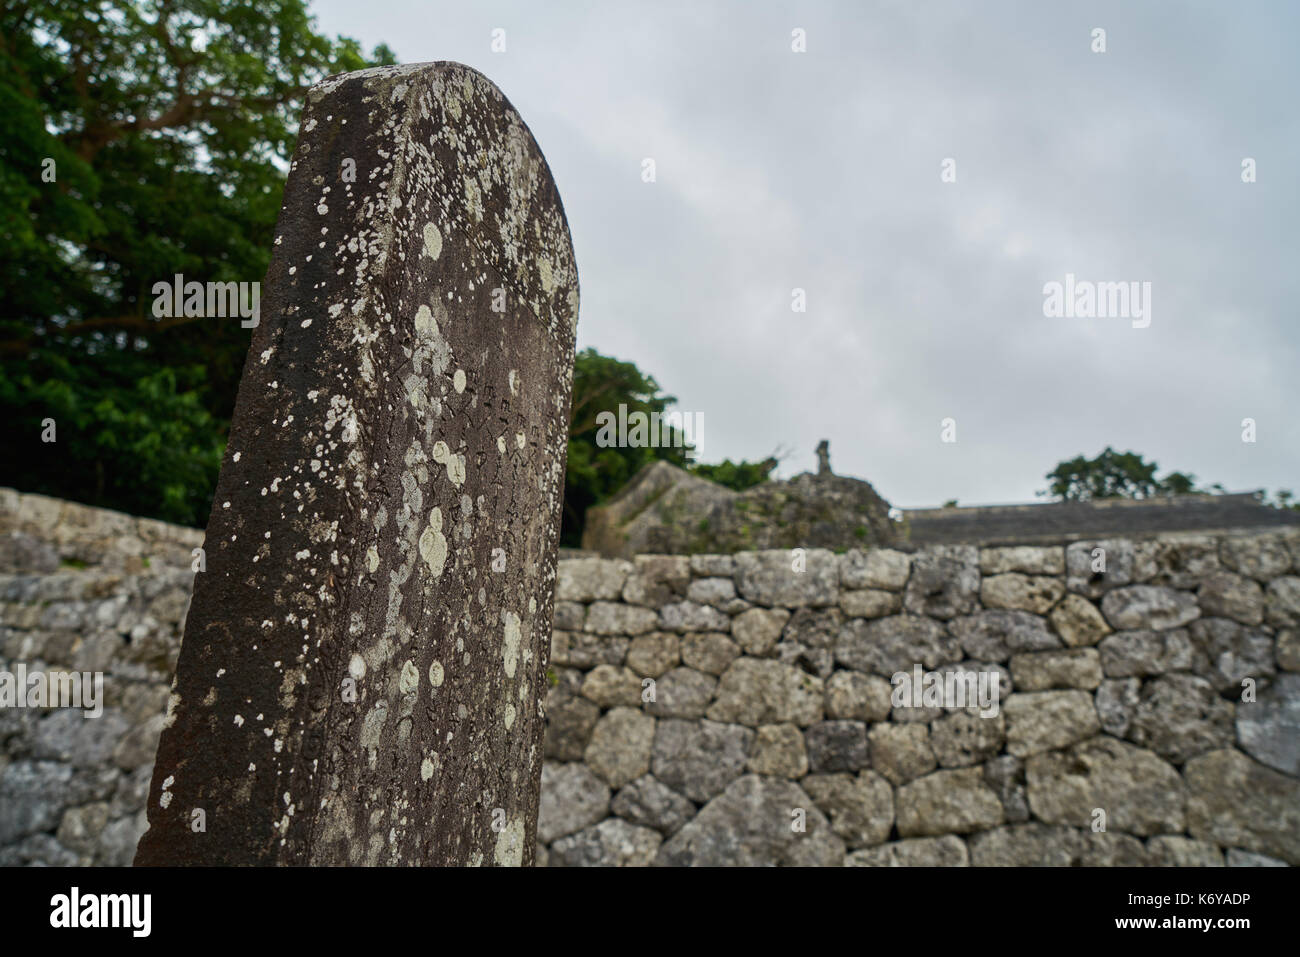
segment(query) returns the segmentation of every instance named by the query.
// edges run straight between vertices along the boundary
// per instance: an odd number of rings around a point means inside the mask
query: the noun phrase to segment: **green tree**
[[[1094,458],[1089,459],[1081,455],[1060,463],[1045,476],[1052,482],[1049,489],[1038,494],[1052,496],[1062,501],[1083,501],[1112,498],[1144,499],[1157,495],[1187,494],[1202,491],[1195,485],[1195,476],[1189,473],[1171,472],[1162,479],[1156,479],[1157,463],[1145,461],[1142,456],[1131,451],[1120,453],[1108,446]]]
[[[691,472],[701,477],[725,486],[736,491],[743,491],[769,480],[771,471],[780,463],[777,457],[770,457],[760,462],[741,461],[733,463],[730,459],[724,459],[721,463],[711,464],[695,464],[690,467]]]
[[[629,418],[634,412],[664,416],[677,399],[662,392],[654,377],[639,370],[635,364],[598,353],[594,348],[587,348],[575,356],[574,380],[561,544],[575,548],[580,545],[587,509],[612,497],[646,464],[661,459],[739,491],[765,481],[779,460],[775,457],[759,462],[725,460],[716,464],[694,464],[690,461],[694,449],[675,426],[662,431],[660,446],[637,447],[599,444],[601,413],[617,415],[620,404],[626,406]]]
[[[288,162],[305,91],[326,75],[396,61],[383,45],[367,58],[353,39],[319,36],[302,0],[140,0],[65,2],[8,3],[0,14],[0,413],[6,420],[0,443],[10,485],[193,525],[205,524],[250,334],[236,319],[156,319],[152,313],[152,284],[182,273],[188,281],[257,282],[265,275]],[[57,442],[41,443],[42,420],[56,420]]]
[[[681,436],[682,445],[678,447],[666,441],[657,447],[601,446],[597,441],[602,411],[617,414],[619,405],[625,405],[629,416],[636,412],[663,416],[676,397],[663,394],[655,378],[640,371],[635,364],[600,354],[592,347],[576,353],[561,543],[574,548],[580,544],[587,509],[608,499],[647,463],[660,458],[685,468],[691,449]],[[678,430],[669,429],[669,439],[678,439]]]
[[[1300,501],[1297,501],[1293,491],[1286,489],[1278,489],[1275,494],[1270,497],[1266,491],[1261,491],[1260,496],[1261,502],[1271,507],[1285,510],[1300,511]]]

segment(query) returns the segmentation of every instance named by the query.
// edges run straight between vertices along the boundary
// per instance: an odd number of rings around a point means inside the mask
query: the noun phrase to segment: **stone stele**
[[[458,63],[373,68],[327,79],[309,93],[204,546],[206,569],[198,574],[148,801],[149,828],[137,847],[137,865],[195,864],[368,865],[532,864],[542,756],[543,714],[578,306],[577,274],[566,218],[546,161],[523,120],[491,81]]]

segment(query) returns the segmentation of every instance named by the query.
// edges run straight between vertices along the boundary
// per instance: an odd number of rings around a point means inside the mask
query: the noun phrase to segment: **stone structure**
[[[1048,543],[1118,535],[1141,536],[1169,532],[1211,532],[1251,528],[1261,529],[1300,526],[1300,513],[1264,505],[1255,492],[1218,495],[1183,495],[1142,500],[1117,499],[1020,505],[958,507],[905,510],[897,532],[899,540],[917,545],[974,542],[1003,545]]]
[[[816,452],[818,460],[818,476],[825,476],[833,474],[830,467],[829,448],[829,440],[822,439],[817,447]]]
[[[646,465],[610,502],[587,510],[582,547],[609,557],[631,557],[637,554],[686,554],[798,547],[844,548],[894,544],[896,534],[895,523],[889,519],[889,505],[867,482],[830,473],[827,442],[819,447],[819,474],[804,473],[787,481],[769,481],[739,493],[660,460]]]
[[[611,501],[588,510],[582,547],[606,557],[630,558],[638,554],[726,553],[775,547],[822,547],[838,550],[861,547],[977,543],[987,545],[1046,544],[1116,535],[1143,536],[1168,532],[1217,532],[1237,529],[1300,526],[1300,513],[1264,505],[1256,493],[1162,497],[1149,499],[895,510],[893,521],[889,504],[867,482],[831,472],[827,440],[817,446],[818,471],[785,481],[769,481],[740,494],[660,460],[646,465]]]
[[[564,475],[578,289],[567,223],[545,160],[524,123],[499,90],[477,72],[452,63],[371,69],[330,78],[310,91],[285,191],[275,244],[206,535],[206,568],[198,576],[159,746],[137,864],[520,864],[532,860],[544,720],[541,709]]]
[[[911,550],[807,551],[800,572],[790,551],[559,562],[538,837],[540,864],[589,864],[1120,865],[1249,866],[1300,863],[1300,533],[1286,528],[1016,547],[930,546]],[[188,595],[190,553],[201,533],[0,489],[0,665],[105,670],[107,709],[97,722],[64,712],[0,711],[0,863],[127,863],[141,829],[154,742],[159,732]],[[999,674],[1002,696],[996,718],[947,707],[895,708],[888,679],[911,665]],[[1241,700],[1244,680],[1254,682],[1255,701]],[[1092,830],[1098,809],[1105,813],[1105,832]]]

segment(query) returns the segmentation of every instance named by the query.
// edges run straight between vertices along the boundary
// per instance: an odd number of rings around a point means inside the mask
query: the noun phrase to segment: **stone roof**
[[[1078,540],[1116,534],[1131,538],[1178,531],[1208,531],[1300,525],[1300,512],[1264,506],[1255,493],[1217,495],[1187,495],[1141,500],[1112,499],[1099,501],[905,510],[900,536],[901,543],[916,545],[950,543],[1001,545]]]

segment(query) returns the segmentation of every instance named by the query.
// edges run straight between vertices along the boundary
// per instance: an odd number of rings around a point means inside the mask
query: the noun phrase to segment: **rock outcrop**
[[[583,546],[607,557],[629,557],[639,554],[727,554],[750,550],[793,548],[824,548],[838,550],[893,544],[896,536],[889,505],[867,482],[823,471],[817,474],[805,473],[784,481],[770,481],[739,493],[660,460],[645,466],[613,500],[587,511]]]

